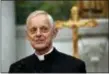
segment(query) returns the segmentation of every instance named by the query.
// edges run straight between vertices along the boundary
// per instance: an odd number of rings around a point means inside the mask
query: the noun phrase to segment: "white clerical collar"
[[[38,58],[41,62],[42,61],[46,58],[43,57],[47,54],[51,53],[53,50],[53,46],[48,52],[42,55],[38,55],[36,52],[35,54]]]

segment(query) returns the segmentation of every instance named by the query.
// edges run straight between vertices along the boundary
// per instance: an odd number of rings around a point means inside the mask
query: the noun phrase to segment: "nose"
[[[39,37],[41,36],[41,32],[40,29],[37,29],[36,36]]]

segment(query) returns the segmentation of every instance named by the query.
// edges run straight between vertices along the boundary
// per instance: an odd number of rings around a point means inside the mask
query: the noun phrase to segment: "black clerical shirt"
[[[10,66],[9,73],[86,73],[86,69],[85,64],[82,60],[76,58],[69,55],[67,55],[58,51],[54,48],[52,52],[44,56],[45,58],[46,59],[42,61],[41,62],[35,54],[33,54],[18,61],[14,63]]]

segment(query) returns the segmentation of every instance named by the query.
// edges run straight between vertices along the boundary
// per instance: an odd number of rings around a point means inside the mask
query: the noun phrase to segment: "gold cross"
[[[55,22],[56,28],[60,29],[64,27],[71,28],[72,30],[73,35],[72,33],[73,37],[72,35],[72,42],[74,42],[73,45],[73,56],[77,58],[79,58],[78,45],[78,29],[81,27],[93,27],[97,26],[97,23],[95,19],[91,19],[87,20],[89,19],[85,20],[80,20],[79,13],[79,8],[77,6],[73,6],[71,9],[71,18],[69,20],[65,21],[58,20]]]

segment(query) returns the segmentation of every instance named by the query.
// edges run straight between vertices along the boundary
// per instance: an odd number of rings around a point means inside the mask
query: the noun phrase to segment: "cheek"
[[[48,40],[52,40],[53,36],[53,34],[52,33],[48,33],[47,35],[46,33],[46,39]]]
[[[29,34],[28,35],[28,40],[31,42],[34,38],[34,36]]]

